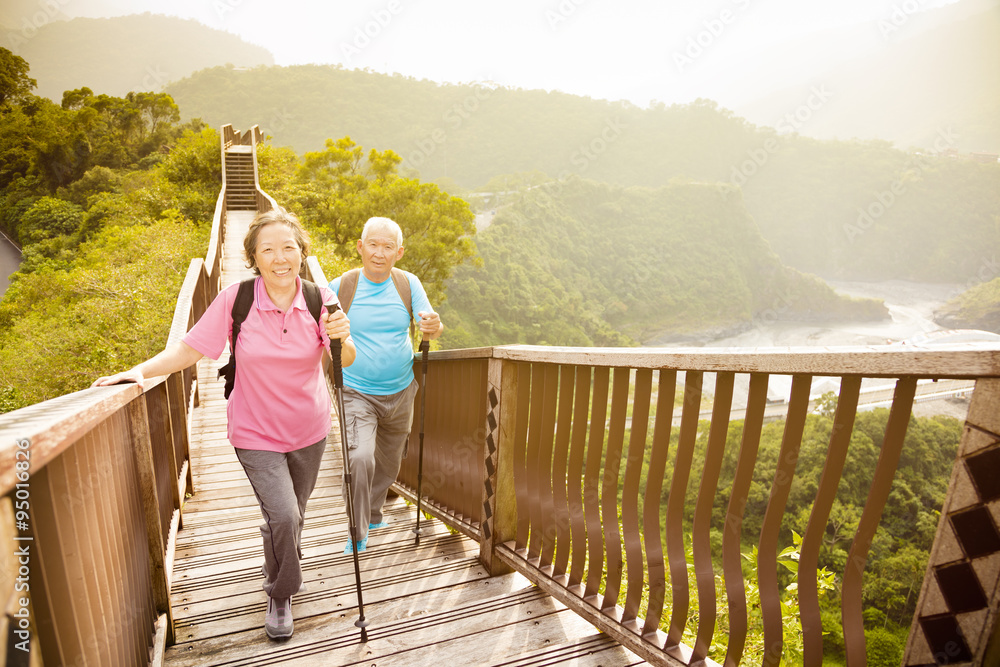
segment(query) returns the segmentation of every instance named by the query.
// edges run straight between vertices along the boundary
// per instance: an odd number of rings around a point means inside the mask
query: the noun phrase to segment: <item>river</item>
[[[0,299],[9,285],[9,276],[18,269],[22,258],[21,251],[0,231]]]
[[[928,333],[943,328],[933,321],[933,312],[964,289],[959,284],[927,284],[895,280],[872,283],[829,281],[825,281],[838,292],[849,296],[882,299],[889,311],[890,319],[876,322],[852,322],[812,324],[799,322],[765,321],[742,333],[708,342],[706,346],[721,347],[771,347],[877,345],[906,340],[919,333]]]
[[[883,345],[905,341],[916,335],[941,330],[941,326],[933,321],[933,312],[964,289],[958,284],[928,284],[894,280],[874,283],[827,281],[839,293],[852,296],[882,299],[889,311],[890,319],[874,322],[866,321],[816,324],[780,321],[762,322],[741,333],[706,342],[705,347],[730,348],[780,347],[818,347]],[[944,414],[964,419],[967,403],[955,400],[940,400],[927,405],[915,404],[915,414]],[[769,381],[769,400],[786,401],[790,393],[791,376],[770,376]],[[734,406],[745,406],[749,377],[741,374],[737,379],[734,395]],[[839,384],[832,378],[815,377],[812,390],[814,395],[837,390]],[[895,381],[869,378],[863,385],[869,389]],[[705,374],[705,391],[714,392],[714,374]]]

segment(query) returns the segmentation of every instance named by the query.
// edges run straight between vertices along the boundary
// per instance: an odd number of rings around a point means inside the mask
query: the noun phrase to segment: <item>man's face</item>
[[[387,233],[373,232],[366,239],[357,241],[357,249],[362,258],[364,272],[367,278],[377,283],[383,282],[390,277],[391,268],[403,256],[404,248],[396,244],[396,236]]]

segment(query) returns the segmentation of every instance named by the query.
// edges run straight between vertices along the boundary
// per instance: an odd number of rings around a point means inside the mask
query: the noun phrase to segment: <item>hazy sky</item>
[[[705,96],[724,103],[752,99],[765,89],[798,82],[844,56],[881,48],[920,25],[919,12],[956,0],[841,0],[837,2],[809,2],[786,0],[716,0],[698,3],[648,0],[514,0],[487,2],[468,0],[281,1],[246,0],[57,0],[66,16],[104,16],[148,12],[187,17],[236,34],[271,51],[278,64],[335,63],[445,82],[493,81],[505,86],[548,89],[607,99],[627,99],[644,107],[649,101],[684,102]],[[899,28],[890,36],[877,27],[894,20]],[[797,42],[799,56],[790,59],[782,47]]]

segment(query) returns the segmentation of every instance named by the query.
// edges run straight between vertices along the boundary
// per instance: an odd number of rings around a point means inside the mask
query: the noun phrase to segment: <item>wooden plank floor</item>
[[[196,493],[185,503],[182,529],[178,533],[172,580],[176,644],[167,650],[165,664],[174,666],[291,664],[296,665],[460,666],[491,665],[521,666],[568,665],[612,667],[645,663],[519,575],[490,578],[478,562],[478,544],[460,535],[452,534],[437,520],[422,521],[422,543],[414,545],[415,510],[398,497],[389,501],[386,514],[390,526],[371,532],[368,550],[359,555],[369,639],[363,645],[354,622],[358,619],[353,558],[342,553],[348,534],[346,514],[340,495],[341,448],[335,421],[317,487],[308,506],[303,539],[305,589],[293,598],[295,636],[284,642],[269,641],[262,628],[267,595],[262,591],[261,515],[251,489],[226,437],[225,399],[215,373],[223,360],[202,360],[199,370],[201,403],[191,419],[191,456]],[[232,241],[226,246],[237,250],[251,215],[230,213]],[[248,274],[238,259],[226,258],[225,285]]]

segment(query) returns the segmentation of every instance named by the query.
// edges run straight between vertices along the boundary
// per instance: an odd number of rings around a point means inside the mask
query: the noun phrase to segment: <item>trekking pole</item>
[[[422,372],[420,418],[418,461],[417,488],[417,511],[416,526],[413,532],[415,533],[415,544],[419,545],[420,535],[421,499],[422,475],[423,447],[424,439],[424,428],[426,393],[426,383],[428,364],[429,341],[425,338],[420,341],[419,347],[422,359]]]
[[[341,339],[330,339],[331,347],[331,357],[334,374],[334,384],[339,425],[341,433],[342,448],[344,471],[344,482],[347,489],[347,509],[349,520],[349,536],[353,558],[359,614],[359,619],[355,622],[355,626],[360,628],[362,644],[368,641],[366,627],[369,623],[365,620],[357,540],[357,529],[353,505],[353,491],[352,476],[350,468],[347,437],[344,425],[345,414],[343,398],[343,374],[341,354]],[[331,315],[339,309],[339,304],[327,304],[327,310]]]

